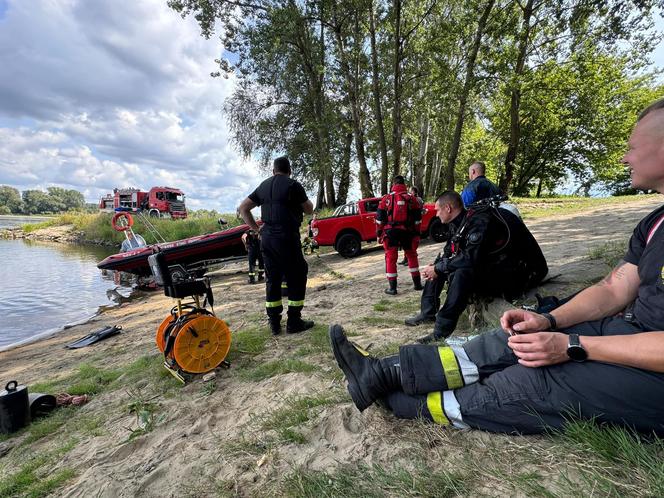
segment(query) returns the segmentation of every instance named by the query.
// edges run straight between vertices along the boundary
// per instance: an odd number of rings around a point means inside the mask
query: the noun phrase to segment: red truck
[[[121,208],[132,211],[142,210],[151,217],[170,217],[174,219],[183,219],[187,217],[187,213],[184,193],[178,189],[167,187],[152,187],[148,192],[133,188],[114,189],[112,194],[108,194],[101,198],[99,204],[99,209],[109,211]]]
[[[310,224],[310,236],[316,246],[333,246],[342,257],[350,258],[360,254],[362,241],[376,241],[376,230],[375,217],[381,198],[367,198],[340,206],[335,210],[332,216],[324,218],[314,218]],[[448,239],[448,228],[436,216],[435,204],[425,203],[423,212],[421,227],[421,237],[429,236],[437,242],[442,242]]]

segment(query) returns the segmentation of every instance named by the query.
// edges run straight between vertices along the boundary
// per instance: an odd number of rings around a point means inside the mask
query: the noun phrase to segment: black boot
[[[435,317],[429,317],[425,315],[420,312],[416,315],[405,319],[405,324],[409,326],[417,326],[423,323],[428,322],[435,322]]]
[[[391,295],[396,295],[397,293],[397,280],[395,279],[393,280],[389,280],[389,288],[385,289],[384,293]]]
[[[286,332],[290,334],[302,332],[312,328],[316,324],[311,320],[303,320],[302,318],[292,319],[289,317],[287,324]]]
[[[423,287],[421,281],[421,276],[419,275],[413,275],[412,279],[413,281],[414,286],[414,290],[423,290]]]
[[[248,278],[248,283],[251,284],[255,284],[256,282],[254,275],[250,275]]]
[[[261,271],[259,271],[258,276],[258,280],[259,282],[264,280],[264,273]]]
[[[430,334],[417,339],[416,342],[420,344],[428,344],[434,342],[438,342],[442,341],[451,335],[453,331],[439,331],[435,330]]]
[[[277,315],[279,316],[272,316],[268,317],[271,333],[274,335],[279,335],[281,332],[281,315]]]
[[[381,359],[373,358],[365,351],[348,340],[341,325],[331,325],[329,331],[330,339],[334,355],[348,382],[348,390],[354,403],[361,412],[379,399],[388,394],[402,389],[399,356],[395,355]]]

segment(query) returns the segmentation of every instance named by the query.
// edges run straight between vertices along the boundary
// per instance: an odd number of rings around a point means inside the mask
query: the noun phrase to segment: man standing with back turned
[[[286,329],[287,333],[297,333],[312,328],[315,322],[301,319],[301,313],[305,298],[308,268],[302,252],[299,229],[303,219],[303,213],[313,214],[313,206],[301,184],[290,178],[292,172],[290,163],[287,157],[278,157],[273,164],[273,176],[262,182],[239,206],[239,212],[246,224],[253,230],[260,233],[262,251],[266,274],[266,309],[272,334],[277,335],[281,330],[281,316],[283,309],[281,287],[282,281],[286,281],[288,288],[288,317]],[[263,222],[260,230],[250,210],[256,206],[261,206],[261,218]]]

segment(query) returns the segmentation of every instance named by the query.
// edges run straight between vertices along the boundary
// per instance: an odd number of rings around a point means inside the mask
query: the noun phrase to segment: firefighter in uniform
[[[663,205],[644,218],[633,231],[625,257],[604,280],[584,290],[550,313],[539,314],[523,310],[508,310],[501,318],[501,328],[468,341],[463,347],[439,347],[431,345],[402,346],[398,355],[381,359],[368,357],[346,339],[340,326],[329,329],[335,356],[349,382],[348,388],[357,407],[362,410],[379,399],[400,418],[421,418],[445,425],[476,428],[496,432],[540,433],[552,428],[562,428],[571,417],[626,427],[650,434],[664,435],[664,250],[664,209]],[[664,98],[642,112],[629,140],[629,149],[622,160],[630,169],[632,188],[664,191]]]
[[[272,177],[262,182],[239,206],[240,215],[253,231],[259,231],[250,209],[261,206],[261,218],[263,222],[260,229],[261,247],[266,275],[266,309],[272,334],[277,335],[281,330],[281,317],[283,309],[282,296],[282,282],[288,285],[288,304],[286,332],[291,333],[301,332],[313,327],[314,321],[302,320],[301,313],[305,298],[308,268],[302,252],[299,229],[303,219],[303,213],[313,214],[313,206],[301,184],[290,177],[292,171],[288,158],[280,157],[274,160]]]
[[[453,191],[445,191],[436,202],[437,215],[443,223],[449,224],[452,235],[432,265],[425,267],[422,271],[427,280],[421,298],[421,308],[418,314],[405,320],[406,325],[415,326],[425,322],[434,322],[433,332],[417,341],[424,343],[440,340],[452,334],[472,295],[501,296],[510,302],[526,290],[538,284],[548,272],[546,261],[538,244],[521,220],[510,212],[487,202],[478,203],[466,211],[459,195]],[[447,292],[444,304],[440,308],[440,295],[447,282]]]
[[[242,235],[242,240],[247,250],[249,270],[248,275],[248,283],[253,284],[264,279],[264,265],[260,245],[260,240],[259,233],[250,229]],[[256,266],[258,266],[258,271],[256,271]]]
[[[397,294],[397,263],[399,246],[403,249],[408,261],[409,271],[416,290],[422,289],[417,250],[419,244],[422,206],[416,197],[407,192],[404,178],[399,175],[394,178],[393,185],[390,193],[383,196],[379,204],[376,216],[377,239],[382,243],[385,251],[385,260],[386,272],[389,286],[384,292],[393,296]]]

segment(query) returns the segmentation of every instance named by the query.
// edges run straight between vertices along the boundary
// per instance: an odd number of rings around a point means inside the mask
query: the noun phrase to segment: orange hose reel
[[[231,332],[226,322],[198,308],[181,315],[171,313],[165,318],[157,329],[156,338],[156,343],[159,350],[164,353],[167,360],[172,360],[183,372],[195,374],[203,373],[213,370],[223,362],[229,351],[231,343]],[[173,341],[172,346],[168,347],[169,341]]]

